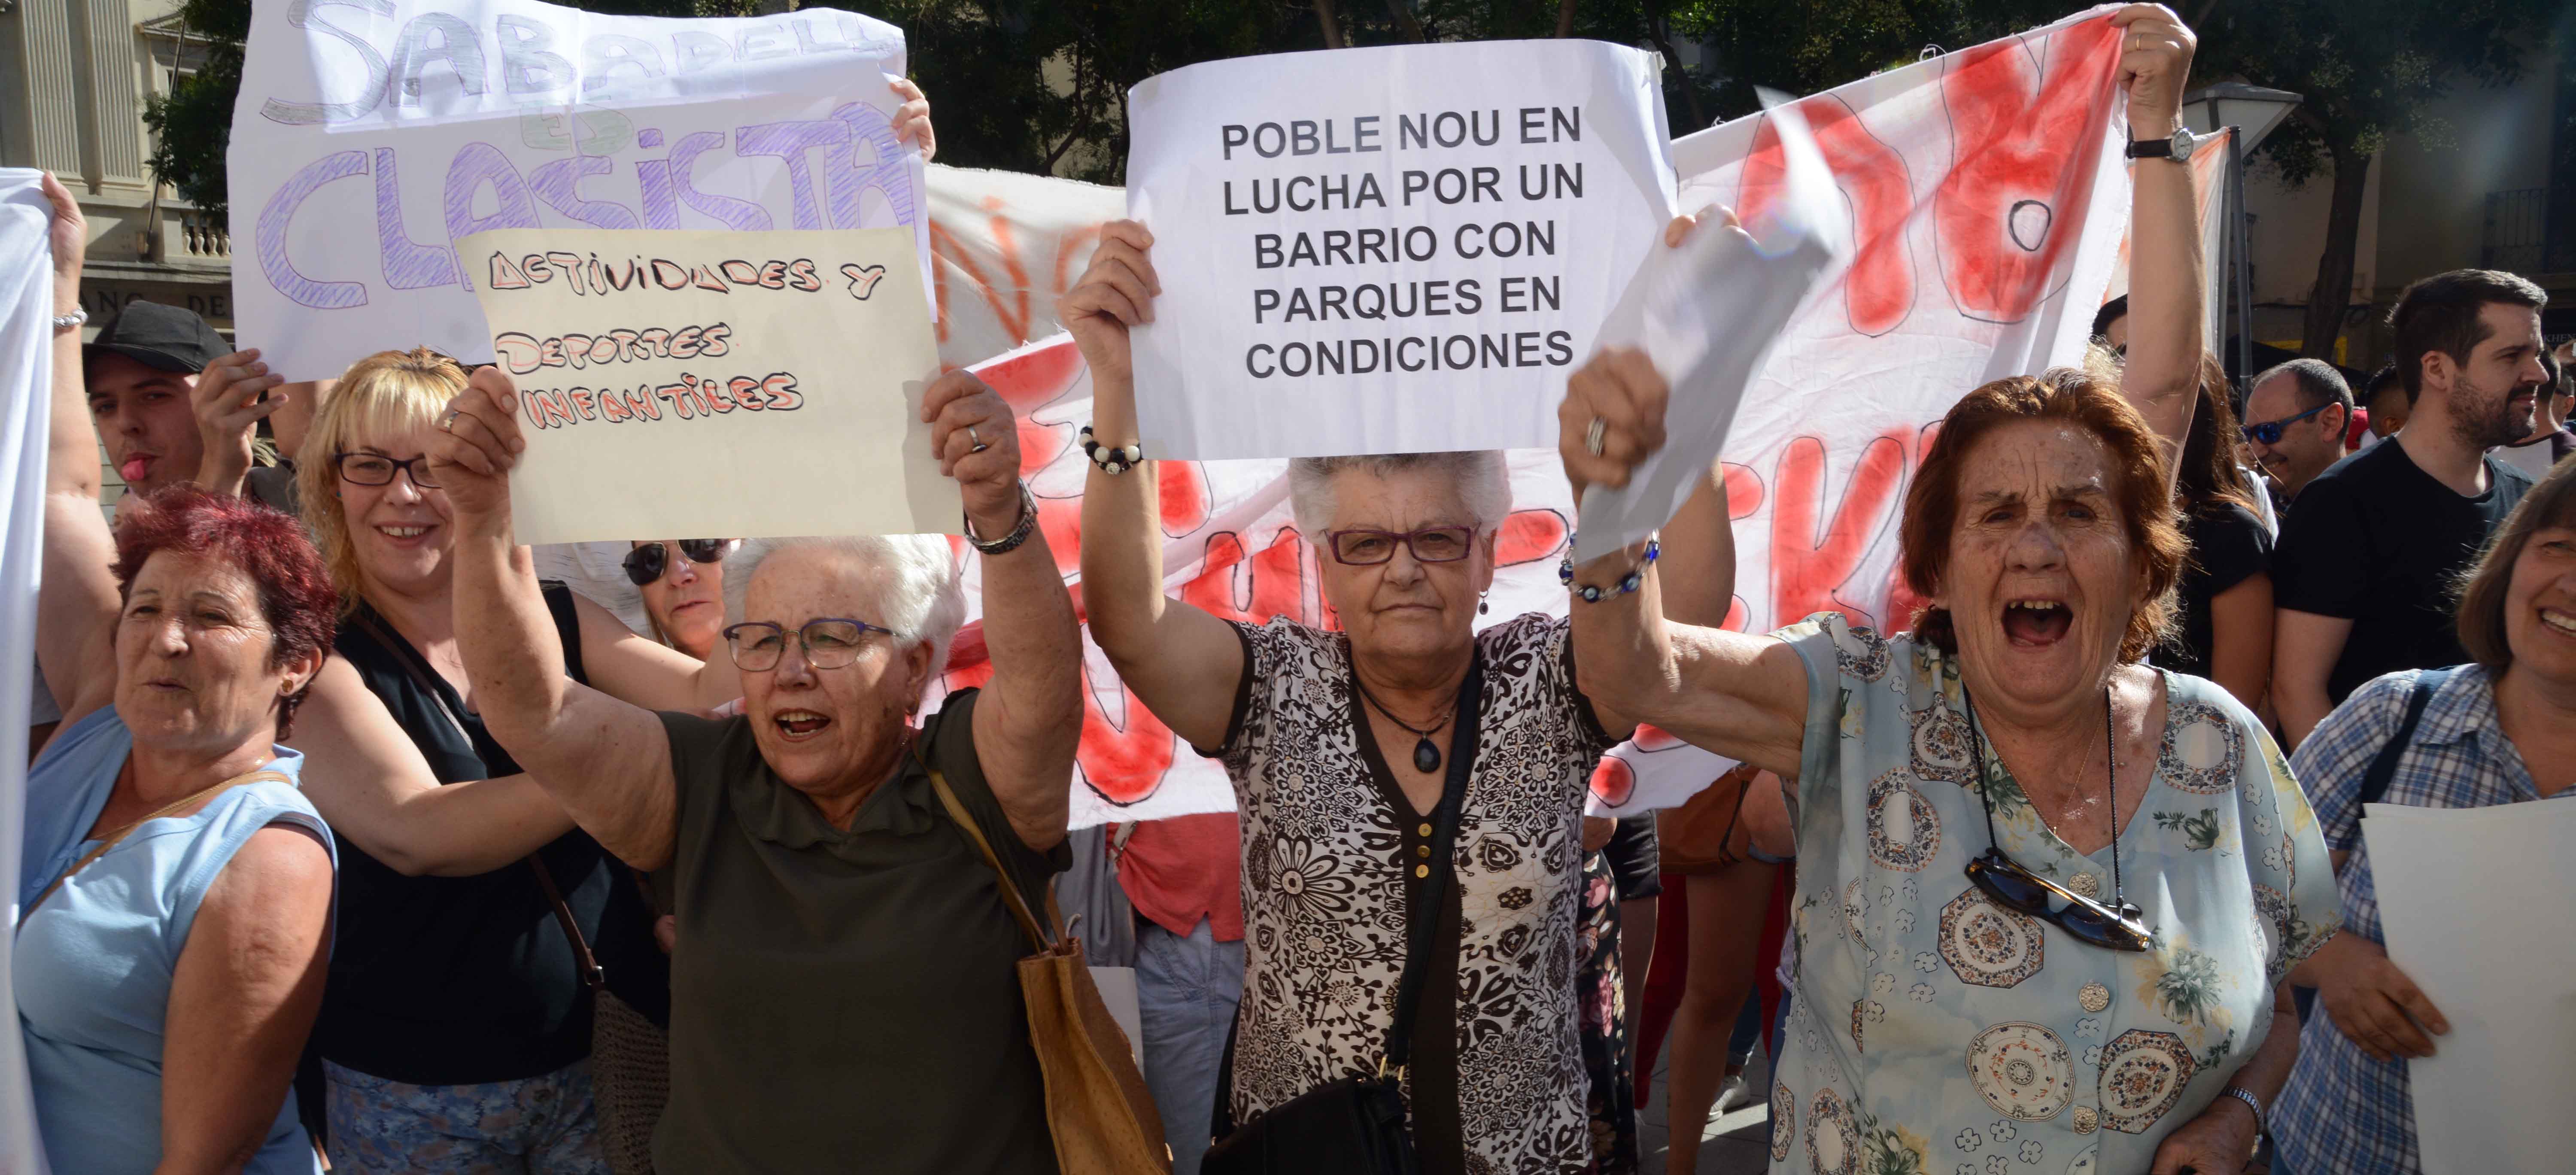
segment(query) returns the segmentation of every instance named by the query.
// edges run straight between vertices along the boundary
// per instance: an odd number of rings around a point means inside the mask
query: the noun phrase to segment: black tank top
[[[406,877],[344,840],[336,940],[314,1041],[322,1058],[381,1078],[422,1085],[473,1084],[529,1078],[562,1069],[590,1054],[592,1001],[580,980],[572,951],[533,869],[524,861],[469,877]],[[505,776],[522,771],[445,680],[405,669],[405,659],[419,656],[390,624],[364,603],[339,629],[335,645],[412,739],[441,784]],[[538,851],[606,972],[609,989],[658,1022],[668,1017],[668,963],[652,941],[649,914],[625,866],[577,829]],[[549,582],[543,588],[572,680],[585,681],[573,596],[562,584]]]

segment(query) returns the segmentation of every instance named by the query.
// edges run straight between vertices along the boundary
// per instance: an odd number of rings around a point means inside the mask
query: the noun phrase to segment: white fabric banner
[[[0,1036],[0,1175],[42,1175],[47,1170],[37,1136],[12,981],[12,953],[22,894],[17,893],[24,820],[28,725],[42,540],[43,487],[46,472],[51,369],[52,270],[49,231],[52,215],[35,170],[0,169],[0,493],[0,604],[0,696],[0,911],[6,911],[6,930],[0,930],[0,1014],[9,1026]]]
[[[902,30],[868,17],[824,9],[760,18],[663,19],[596,15],[528,0],[378,0],[371,4],[261,4],[255,8],[227,161],[240,248],[235,287],[239,334],[289,379],[326,378],[373,351],[425,344],[469,361],[489,361],[491,339],[454,241],[489,229],[558,227],[731,230],[909,227],[929,285],[927,218],[918,153],[896,143],[886,76],[906,71]]]
[[[1147,79],[1130,92],[1129,209],[1156,234],[1155,265],[1164,287],[1152,322],[1135,332],[1138,427],[1149,453],[1195,458],[1277,457],[1552,446],[1565,377],[1592,351],[1594,331],[1670,217],[1673,174],[1655,56],[1639,49],[1589,41],[1558,40],[1428,44],[1282,54],[1200,63]]]

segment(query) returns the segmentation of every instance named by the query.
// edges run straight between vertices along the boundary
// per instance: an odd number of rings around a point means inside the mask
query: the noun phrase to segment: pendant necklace
[[[1418,771],[1428,775],[1439,770],[1443,757],[1429,737],[1448,725],[1457,710],[1454,698],[1450,709],[1428,728],[1417,728],[1395,715],[1370,694],[1354,669],[1352,681],[1355,687],[1366,702],[1384,716],[1408,732],[1416,735],[1418,740],[1413,750],[1413,762]]]

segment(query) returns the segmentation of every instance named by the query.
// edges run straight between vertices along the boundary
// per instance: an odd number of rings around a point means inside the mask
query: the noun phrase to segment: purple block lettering
[[[478,141],[467,144],[452,160],[444,188],[443,211],[451,242],[480,231],[504,228],[542,228],[526,184],[502,152],[490,144]],[[488,183],[494,191],[499,206],[492,215],[478,218],[472,214],[476,192]],[[473,289],[469,276],[460,275],[466,289]]]
[[[774,227],[772,218],[762,206],[751,201],[699,191],[695,188],[692,175],[694,161],[699,154],[724,146],[726,136],[717,132],[699,132],[682,137],[673,147],[669,161],[669,177],[680,199],[693,209],[722,223],[734,231],[767,231]]]
[[[545,163],[529,175],[529,188],[546,204],[570,219],[609,229],[634,229],[642,227],[632,210],[613,202],[583,199],[577,191],[582,176],[608,174],[614,170],[613,162],[603,156],[582,155]]]
[[[445,247],[420,245],[409,238],[402,219],[396,151],[390,148],[377,148],[374,180],[377,230],[383,272],[390,289],[410,289],[458,284],[458,269],[452,252]]]
[[[350,281],[316,281],[295,270],[287,250],[288,229],[302,201],[328,182],[367,172],[367,157],[363,151],[350,150],[327,155],[297,172],[271,196],[258,217],[256,250],[263,273],[273,288],[289,299],[315,309],[350,308],[368,303],[364,284]]]
[[[848,126],[855,141],[873,149],[874,161],[863,169],[854,165],[848,147],[839,154],[832,184],[833,228],[860,228],[860,194],[871,187],[883,194],[894,211],[897,225],[913,226],[918,215],[907,179],[908,169],[886,113],[863,103],[848,103],[833,111],[832,117]],[[836,160],[827,155],[827,167]]]

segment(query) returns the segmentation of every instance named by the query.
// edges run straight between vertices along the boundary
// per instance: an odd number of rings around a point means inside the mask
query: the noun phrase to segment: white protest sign
[[[1777,111],[1786,153],[1786,195],[1748,235],[1705,223],[1678,249],[1653,249],[1601,327],[1601,346],[1640,348],[1669,383],[1664,446],[1637,466],[1628,485],[1586,489],[1573,558],[1584,563],[1645,539],[1674,516],[1718,458],[1744,394],[1788,321],[1829,269],[1848,261],[1848,237],[1830,175],[1795,111]]]
[[[1130,93],[1129,210],[1155,233],[1154,263],[1163,284],[1153,323],[1135,332],[1139,431],[1154,456],[1212,459],[1553,446],[1565,376],[1592,348],[1597,325],[1669,219],[1673,181],[1655,56],[1600,42],[1558,40],[1417,45],[1285,54],[1203,63],[1147,79]]]
[[[17,1024],[11,958],[25,882],[32,888],[42,881],[20,877],[25,821],[27,746],[41,562],[53,336],[50,324],[54,288],[49,237],[53,217],[34,170],[0,168],[0,496],[0,602],[0,649],[8,650],[0,670],[0,924],[0,1017]],[[0,1174],[43,1175],[47,1168],[37,1130],[21,1032],[0,1039]]]
[[[901,227],[911,232],[922,284],[928,285],[927,212],[918,153],[896,143],[886,75],[906,70],[902,31],[874,19],[825,9],[761,18],[687,20],[602,16],[527,0],[370,0],[365,3],[262,3],[255,8],[227,160],[239,254],[235,288],[239,337],[291,380],[335,376],[351,361],[377,351],[425,344],[473,362],[491,359],[472,267],[455,249],[461,237],[496,229],[814,230]]]
[[[517,541],[534,544],[685,534],[734,537],[959,532],[963,513],[958,491],[930,455],[930,426],[918,419],[924,391],[939,369],[926,294],[918,280],[911,235],[902,229],[745,233],[507,229],[475,234],[458,243],[494,332],[487,341],[498,365],[517,382],[527,451],[512,484]]]

